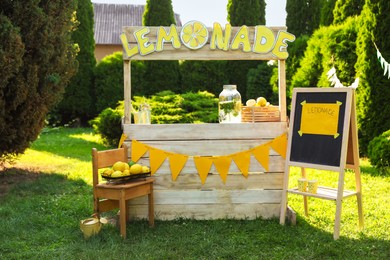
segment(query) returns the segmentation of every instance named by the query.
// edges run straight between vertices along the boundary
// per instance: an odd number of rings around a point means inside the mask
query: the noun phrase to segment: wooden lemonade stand
[[[157,219],[170,220],[178,217],[200,219],[215,219],[222,218],[253,219],[257,217],[268,218],[279,216],[282,199],[285,159],[272,148],[273,141],[287,132],[285,62],[287,55],[287,41],[293,41],[296,37],[286,32],[286,27],[267,27],[263,26],[249,27],[232,27],[228,24],[224,29],[216,22],[212,28],[207,28],[206,42],[201,46],[192,47],[185,42],[185,29],[173,25],[169,27],[124,27],[120,37],[124,48],[124,92],[125,110],[123,122],[123,132],[126,137],[125,142],[129,148],[129,158],[141,148],[145,148],[145,153],[141,152],[138,162],[145,165],[155,165],[154,179],[154,208]],[[280,118],[272,122],[237,123],[225,124],[131,124],[131,60],[278,60],[279,78],[279,104]],[[143,218],[147,216],[147,198],[140,198],[130,201],[130,217]],[[233,155],[224,180],[216,167],[218,158],[226,159],[224,155]],[[268,159],[262,165],[250,152],[255,146],[270,144],[264,151]],[[240,151],[249,161],[246,173],[242,173],[242,167],[238,167],[234,156],[240,156]],[[183,164],[180,169],[174,168],[179,162]]]

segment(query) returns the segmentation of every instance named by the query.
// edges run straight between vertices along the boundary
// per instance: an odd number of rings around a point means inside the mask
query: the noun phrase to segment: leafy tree
[[[248,83],[247,95],[248,99],[251,98],[255,99],[260,96],[264,97],[272,104],[278,104],[278,89],[276,89],[276,94],[273,89],[270,83],[273,71],[273,66],[266,63],[262,62],[255,68],[250,69],[248,73]]]
[[[340,1],[336,1],[335,6],[333,10],[333,14],[334,18],[333,23],[338,24],[339,24],[345,21],[348,17],[358,15],[361,13],[365,0],[338,0]]]
[[[96,109],[98,113],[107,108],[115,108],[120,100],[123,100],[124,96],[123,89],[123,56],[122,52],[117,52],[103,58],[97,65],[94,70],[95,78],[94,85],[96,100]],[[143,85],[143,79],[145,72],[145,67],[143,61],[131,61],[132,95],[145,95]]]
[[[333,10],[335,6],[337,0],[323,0],[322,3],[320,25],[323,26],[328,26],[332,24],[334,19],[333,14]]]
[[[251,26],[265,24],[265,9],[266,5],[264,0],[256,0],[252,1],[242,0],[229,0],[227,5],[228,13],[228,20],[232,26],[240,26],[244,25]],[[229,77],[229,84],[237,85],[237,88],[241,95],[243,100],[249,98],[247,95],[247,75],[250,69],[255,68],[263,61],[228,61],[226,70]]]
[[[356,75],[354,65],[357,59],[357,55],[355,51],[356,45],[358,18],[350,18],[342,25],[335,25],[318,29],[308,41],[308,45],[303,58],[300,63],[300,67],[294,75],[291,82],[292,88],[299,87],[330,87],[331,85],[326,74],[333,65],[336,69],[338,78],[340,79],[343,85],[349,86],[354,82]]]
[[[67,0],[38,1],[34,0],[2,0],[0,8],[0,69],[2,77],[0,81],[0,156],[3,160],[22,153],[38,136],[45,123],[47,113],[61,98],[65,87],[77,69],[77,63],[75,59],[76,50],[72,42],[70,33],[74,25],[74,19],[73,15],[75,8],[74,1]]]
[[[287,0],[286,5],[286,9],[287,15],[286,20],[286,24],[290,33],[294,34],[297,37],[304,35],[310,35],[319,27],[321,19],[321,11],[322,5],[324,0]]]
[[[367,0],[363,8],[361,15],[361,22],[357,26],[359,29],[357,41],[357,47],[358,59],[356,65],[357,75],[360,79],[360,83],[357,92],[357,111],[359,131],[359,148],[361,153],[366,155],[369,143],[373,138],[390,129],[390,91],[390,82],[387,76],[384,76],[384,70],[377,58],[377,52],[374,42],[387,62],[390,62],[390,34],[388,32],[390,21],[390,1],[386,0]]]
[[[222,85],[228,84],[227,77],[228,77],[225,71],[226,65],[226,61],[184,61],[180,66],[180,72],[182,79],[182,87],[185,92],[190,92],[207,91],[214,94],[214,95],[218,96],[222,89]]]
[[[143,92],[148,95],[151,95],[163,90],[171,90],[180,93],[181,89],[180,86],[179,63],[178,61],[145,61],[146,71],[146,77],[144,78],[145,84],[145,88]],[[147,0],[143,20],[143,24],[146,26],[170,26],[171,24],[175,24],[174,14],[171,0]]]
[[[58,105],[57,112],[61,118],[61,123],[65,124],[76,118],[80,119],[82,124],[86,122],[95,114],[95,105],[93,86],[93,70],[96,64],[96,60],[94,54],[95,43],[94,40],[93,25],[94,21],[93,16],[93,7],[90,0],[78,0],[76,13],[78,24],[77,29],[72,32],[72,39],[78,45],[79,51],[77,56],[77,60],[79,64],[78,72],[71,80],[70,84],[66,88],[63,99]]]

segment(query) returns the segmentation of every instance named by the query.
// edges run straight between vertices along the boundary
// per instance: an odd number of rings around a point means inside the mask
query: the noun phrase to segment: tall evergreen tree
[[[76,30],[72,32],[72,39],[78,45],[79,51],[77,56],[77,60],[79,64],[79,68],[77,74],[72,79],[70,83],[66,88],[63,100],[62,100],[58,106],[58,112],[61,116],[61,123],[68,123],[76,118],[80,119],[81,123],[85,123],[94,116],[94,103],[95,105],[93,86],[93,71],[96,64],[94,53],[95,46],[93,28],[94,23],[93,12],[93,7],[90,0],[77,0],[77,8],[76,13],[78,24],[78,26]]]
[[[360,83],[357,89],[357,110],[359,131],[360,152],[366,155],[368,144],[373,138],[390,129],[390,91],[390,81],[386,74],[384,77],[384,71],[377,57],[377,51],[374,44],[375,43],[383,58],[390,63],[390,34],[388,33],[390,21],[390,1],[386,0],[367,0],[363,8],[361,15],[361,23],[358,27],[359,29],[357,43],[358,60],[355,66],[357,71],[357,75],[360,79]]]
[[[265,25],[265,9],[266,5],[265,0],[229,0],[227,5],[228,13],[228,20],[232,26],[240,26],[245,25],[250,26],[261,25]],[[227,75],[229,75],[229,84],[237,85],[237,88],[241,95],[243,100],[250,98],[256,98],[246,94],[253,94],[253,90],[251,90],[247,93],[247,79],[248,73],[250,69],[255,68],[262,62],[260,61],[227,61]]]
[[[49,1],[23,0],[2,0],[0,7],[0,127],[0,158],[5,159],[11,156],[23,153],[38,136],[45,124],[45,119],[48,111],[59,101],[70,78],[76,72],[75,52],[70,33],[74,24],[73,15],[75,8],[73,0],[53,0]]]
[[[320,25],[323,26],[327,26],[332,24],[334,19],[333,14],[333,10],[335,6],[337,0],[323,0],[322,4],[321,13]]]
[[[142,91],[148,95],[151,95],[164,90],[171,90],[177,93],[181,93],[179,71],[179,61],[145,61],[145,83],[144,85],[146,89]],[[175,24],[174,14],[171,0],[147,0],[145,11],[143,17],[143,24],[146,26],[170,26],[171,24]]]
[[[297,38],[303,35],[310,35],[319,27],[321,19],[321,11],[323,0],[287,0],[286,5],[286,9],[287,15],[286,20],[286,24],[290,33],[294,34]]]
[[[333,10],[333,18],[334,16],[333,23],[335,24],[339,24],[345,21],[348,17],[356,15],[360,15],[362,9],[365,2],[365,0],[338,0],[340,1],[336,1],[335,6]]]

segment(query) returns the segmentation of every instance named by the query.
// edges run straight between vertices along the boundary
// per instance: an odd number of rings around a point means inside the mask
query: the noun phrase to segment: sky
[[[206,26],[211,27],[215,21],[223,25],[227,23],[227,4],[228,0],[172,0],[173,9],[175,13],[179,14],[183,25],[190,20],[196,20],[204,23]],[[266,26],[285,26],[286,12],[285,13],[286,0],[266,0]],[[102,3],[125,4],[145,5],[147,0],[92,0],[93,3]]]

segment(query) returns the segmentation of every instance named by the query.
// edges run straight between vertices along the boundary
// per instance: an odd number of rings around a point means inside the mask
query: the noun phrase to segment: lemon
[[[106,169],[102,172],[102,176],[109,177],[111,176],[114,171],[111,169]]]
[[[114,171],[111,175],[112,178],[122,177],[122,171]]]
[[[267,101],[264,97],[260,97],[258,98],[257,98],[256,102],[257,106],[263,107],[266,106],[267,102]]]
[[[142,166],[139,164],[135,164],[131,166],[130,169],[130,174],[137,174],[142,173]]]
[[[198,21],[190,21],[185,24],[182,29],[180,35],[182,42],[187,48],[192,49],[194,50],[199,49],[204,46],[207,42],[208,38],[208,31],[206,26],[202,23]]]
[[[142,173],[149,173],[150,172],[150,168],[147,166],[142,166]]]
[[[130,174],[130,173],[129,169],[127,169],[123,171],[122,174],[124,176],[129,176]]]
[[[246,106],[251,107],[255,106],[256,104],[256,100],[252,99],[250,99],[246,101]]]
[[[125,167],[127,166],[124,166],[128,164],[121,161],[117,161],[117,163],[116,161],[112,167],[113,170],[116,171],[121,171],[121,172],[125,170],[126,169]]]

